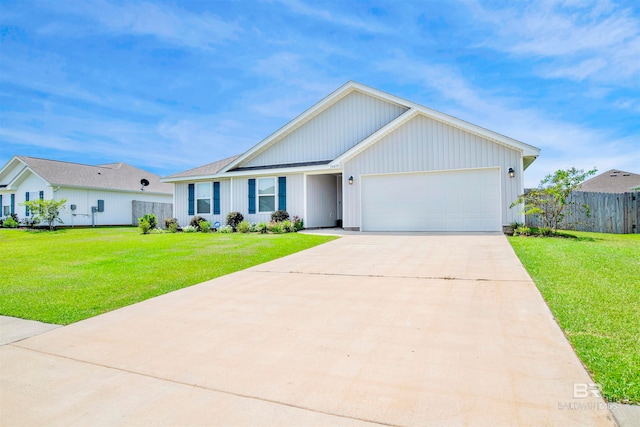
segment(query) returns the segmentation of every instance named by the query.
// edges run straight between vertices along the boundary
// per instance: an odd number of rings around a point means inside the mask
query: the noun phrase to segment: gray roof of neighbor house
[[[176,178],[185,177],[197,177],[201,176],[214,175],[225,167],[240,156],[238,155],[227,158],[182,172],[177,173],[163,178],[164,179]]]
[[[24,163],[35,173],[52,185],[76,187],[83,187],[132,191],[141,191],[141,180],[145,179],[150,183],[145,187],[143,191],[172,194],[174,187],[170,184],[160,182],[160,176],[122,162],[95,166],[75,163],[24,156],[16,156],[16,158]]]
[[[638,174],[612,169],[596,176],[582,183],[580,189],[577,191],[611,193],[622,193],[637,190],[640,186],[640,174]]]

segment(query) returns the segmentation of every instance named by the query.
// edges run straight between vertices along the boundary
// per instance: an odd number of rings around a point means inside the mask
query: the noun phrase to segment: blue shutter
[[[220,182],[213,182],[213,214],[216,215],[220,214]]]
[[[188,215],[194,215],[195,211],[195,184],[188,184]]]
[[[286,212],[286,177],[278,177],[278,209],[281,210],[285,210]]]
[[[40,191],[39,194],[39,199],[43,200],[44,198],[44,191]]]
[[[256,212],[256,180],[254,179],[248,179],[248,210],[249,214],[255,214]]]
[[[1,218],[4,214],[3,205],[2,201],[4,196],[0,195],[0,216]]]
[[[15,194],[11,194],[10,201],[10,213],[13,215],[15,212]]]
[[[29,216],[29,207],[27,206],[25,206],[25,216]],[[25,201],[29,201],[29,192],[26,192],[25,195]]]

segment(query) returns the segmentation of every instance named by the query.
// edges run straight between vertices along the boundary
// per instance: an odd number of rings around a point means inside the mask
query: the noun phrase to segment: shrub
[[[142,234],[149,234],[149,233],[152,228],[146,215],[144,216],[139,218],[138,221],[138,225],[142,232]]]
[[[285,231],[281,222],[275,222],[273,221],[269,223],[268,227],[268,231],[275,234],[280,234],[287,231]]]
[[[261,222],[256,225],[256,231],[262,234],[263,234],[267,233],[268,229],[268,224],[264,222]]]
[[[147,221],[149,225],[151,230],[157,228],[158,224],[157,218],[155,214],[151,213],[152,214],[146,214],[141,218],[143,218]]]
[[[249,230],[249,232],[257,232],[259,231],[256,223],[251,223]]]
[[[283,210],[276,210],[278,211],[274,211],[271,215],[271,220],[274,222],[281,222],[289,219],[289,215],[287,211]]]
[[[198,232],[200,229],[200,222],[202,221],[206,221],[205,218],[204,218],[200,216],[193,216],[191,220],[189,225],[195,227]]]
[[[174,233],[175,233],[178,231],[179,227],[177,222],[173,222],[169,224],[168,228],[169,232]]]
[[[251,232],[251,225],[248,221],[244,220],[238,224],[237,229],[240,233],[248,233],[250,230]]]
[[[524,226],[520,226],[514,230],[514,236],[527,236],[531,235],[531,229],[528,227]]]
[[[227,225],[220,227],[217,232],[225,234],[233,233],[234,230],[233,229],[230,225]]]
[[[182,231],[186,233],[194,233],[198,231],[198,228],[194,226],[190,225],[182,228]]]
[[[293,222],[289,220],[285,220],[281,222],[281,225],[284,233],[291,232],[295,232],[295,230]]]
[[[201,232],[205,233],[209,233],[211,230],[211,224],[210,222],[205,220],[201,220],[198,224],[199,224],[199,228]]]
[[[176,218],[165,218],[164,221],[164,226],[166,229],[170,229],[172,224],[176,224],[177,227],[178,222]]]
[[[242,214],[238,212],[229,212],[226,217],[226,225],[232,227],[233,231],[235,231],[237,226],[244,220],[244,218]]]
[[[4,220],[3,225],[3,227],[10,228],[17,228],[19,224],[17,220],[11,216],[9,216]]]
[[[553,230],[549,227],[540,227],[539,230],[539,234],[546,237],[549,237],[553,235]]]
[[[293,221],[294,231],[296,231],[296,232],[301,230],[304,228],[304,224],[302,219],[300,217],[296,216],[294,216]]]

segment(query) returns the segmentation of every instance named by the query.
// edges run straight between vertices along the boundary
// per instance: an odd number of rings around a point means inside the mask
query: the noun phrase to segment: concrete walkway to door
[[[559,425],[604,426],[616,425],[604,401],[592,395],[574,397],[574,385],[592,383],[509,244],[501,234],[379,234],[357,233],[300,253],[0,347],[0,425],[258,425],[263,426],[418,425]]]

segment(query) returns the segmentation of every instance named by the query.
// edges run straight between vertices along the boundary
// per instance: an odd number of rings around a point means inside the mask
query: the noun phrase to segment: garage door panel
[[[500,214],[500,186],[498,169],[478,169],[446,172],[399,174],[364,176],[362,180],[362,230],[367,231],[499,231],[501,227]]]

